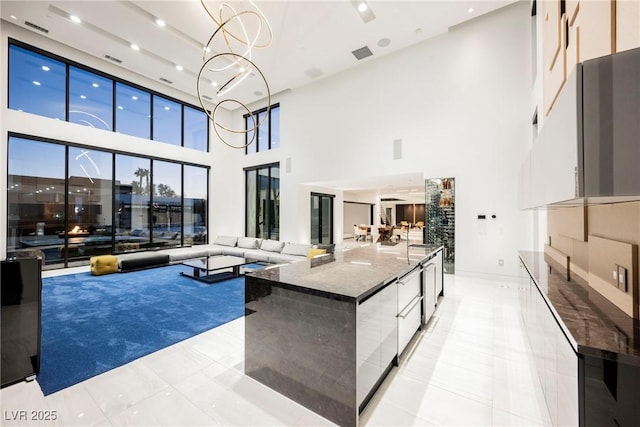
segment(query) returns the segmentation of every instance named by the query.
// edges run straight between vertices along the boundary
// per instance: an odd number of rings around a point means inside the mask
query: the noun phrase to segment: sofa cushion
[[[262,239],[259,239],[251,237],[240,237],[237,242],[237,246],[241,248],[252,249],[256,249],[260,247],[260,244]]]
[[[281,252],[282,254],[295,255],[304,256],[306,257],[311,246],[311,245],[307,244],[289,243],[285,243],[285,244]]]
[[[161,252],[169,255],[171,262],[175,262],[182,261],[187,259],[202,258],[209,256],[208,249],[204,246],[196,246],[192,247],[187,247],[175,248],[164,250]]]
[[[160,266],[169,264],[170,258],[168,254],[155,252],[141,252],[137,253],[133,253],[119,256],[118,265],[121,272]]]
[[[245,248],[233,247],[223,247],[222,250],[222,254],[225,255],[235,256],[240,257],[244,257],[244,254],[246,250]]]
[[[263,250],[271,252],[275,252],[280,253],[284,247],[285,243],[283,242],[272,240],[266,239],[262,241],[260,248]]]
[[[206,248],[209,256],[213,256],[222,255],[223,253],[224,246],[214,245],[207,245]]]
[[[217,236],[214,242],[213,243],[217,245],[228,246],[232,246],[230,247],[236,246],[236,245],[238,238],[234,236]]]
[[[301,257],[297,255],[292,255],[284,254],[273,252],[269,253],[268,262],[274,264],[278,264],[289,263],[302,260],[306,260],[306,257]]]
[[[273,253],[265,251],[258,249],[247,249],[244,254],[245,259],[255,261],[265,262],[269,262],[269,255]]]

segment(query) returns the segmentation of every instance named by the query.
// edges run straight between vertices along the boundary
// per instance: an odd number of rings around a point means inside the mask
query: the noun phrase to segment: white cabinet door
[[[397,316],[398,336],[397,353],[399,357],[417,330],[420,328],[422,316],[420,303],[422,299],[421,286],[421,278],[422,268],[417,268],[410,273],[399,280],[397,284],[398,300],[398,312]]]
[[[424,267],[423,279],[424,283],[424,290],[423,288],[424,296],[423,301],[424,323],[426,324],[432,316],[435,311],[436,301],[436,292],[438,268],[437,265],[437,257],[429,261]]]

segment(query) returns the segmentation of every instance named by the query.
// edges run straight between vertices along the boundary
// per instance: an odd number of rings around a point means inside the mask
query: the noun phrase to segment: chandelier
[[[271,43],[273,36],[269,22],[254,1],[249,0],[247,6],[238,11],[230,3],[220,3],[216,14],[203,0],[199,1],[217,28],[204,46],[203,55],[203,64],[197,76],[197,94],[201,106],[211,120],[215,133],[221,141],[231,148],[243,149],[256,140],[258,128],[268,119],[271,102],[271,92],[265,76],[253,60],[253,49],[268,47]],[[256,119],[246,104],[239,99],[231,97],[233,90],[252,75],[260,77],[266,88],[267,98],[266,111],[261,120]],[[247,116],[247,123],[243,128],[239,129],[226,126],[217,119],[217,114],[222,106],[230,104],[245,109]],[[204,107],[203,85],[214,86],[216,91],[215,107],[211,110]],[[234,145],[227,140],[230,134],[243,134],[245,143],[241,145]]]

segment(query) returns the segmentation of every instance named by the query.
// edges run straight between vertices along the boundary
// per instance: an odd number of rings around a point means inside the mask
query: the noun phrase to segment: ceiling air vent
[[[372,51],[366,46],[363,47],[358,49],[354,51],[352,51],[352,53],[355,57],[357,60],[361,60],[365,58],[373,55]]]
[[[403,201],[404,201],[403,199],[393,198],[395,197],[390,197],[388,198],[381,198],[380,201],[383,202]]]
[[[119,59],[108,55],[103,56],[107,59],[108,59],[119,64],[122,63],[122,60]]]
[[[32,28],[45,34],[49,34],[49,30],[43,27],[37,25],[31,22],[27,21],[26,21],[23,23],[27,26]]]
[[[173,84],[173,82],[163,77],[160,77],[159,80],[166,83],[171,84]]]

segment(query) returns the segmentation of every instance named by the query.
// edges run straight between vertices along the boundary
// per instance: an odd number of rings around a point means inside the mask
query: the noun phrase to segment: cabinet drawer
[[[398,312],[401,312],[415,297],[421,294],[420,286],[421,287],[420,277],[420,273],[418,270],[417,272],[413,272],[399,280],[397,285],[398,291]]]
[[[398,314],[398,357],[401,354],[415,333],[419,328],[421,324],[421,303],[422,299],[421,296],[416,296],[406,308],[406,310]]]

